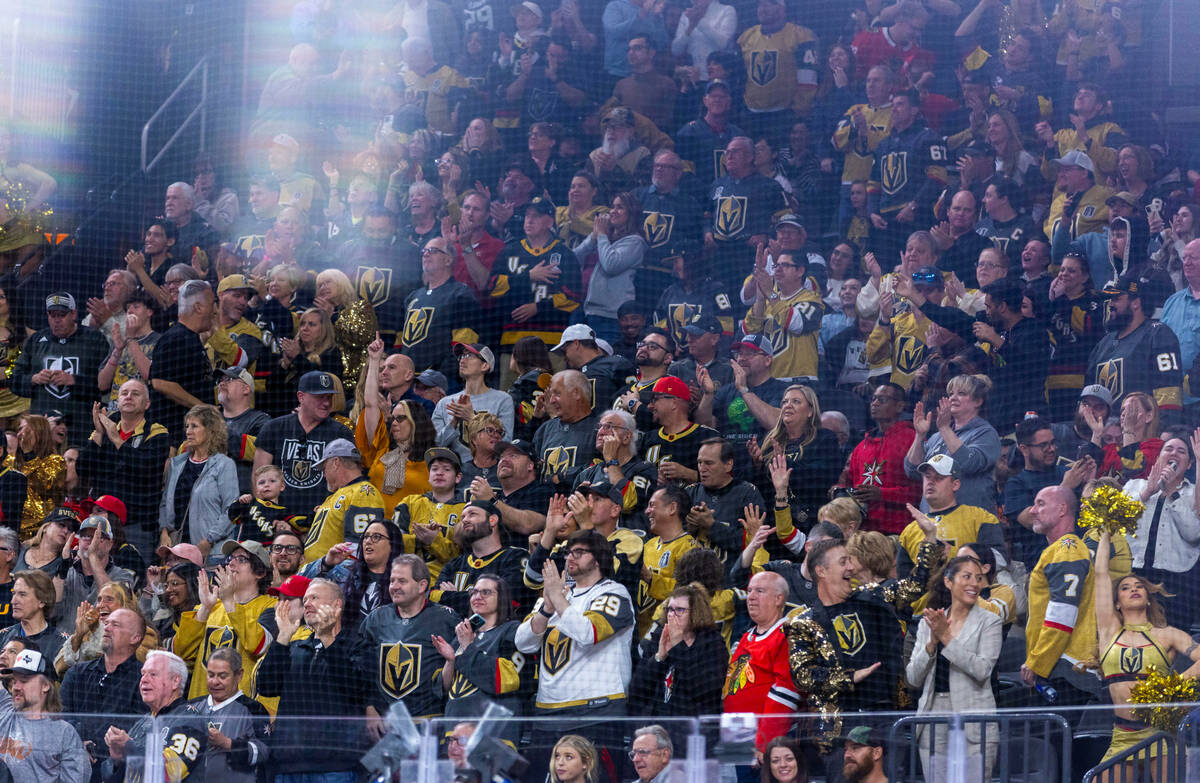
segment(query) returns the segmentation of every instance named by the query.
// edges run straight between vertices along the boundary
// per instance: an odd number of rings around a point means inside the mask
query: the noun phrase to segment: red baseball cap
[[[674,376],[664,376],[656,381],[651,390],[652,394],[663,394],[673,396],[686,402],[690,402],[690,390],[686,382],[679,378]]]
[[[308,577],[294,574],[283,581],[279,587],[272,587],[267,590],[268,594],[274,596],[279,596],[291,598],[303,598],[308,588],[311,581]]]
[[[117,497],[110,495],[102,495],[94,501],[94,506],[116,515],[119,521],[124,525],[127,520],[127,512],[125,504]]]

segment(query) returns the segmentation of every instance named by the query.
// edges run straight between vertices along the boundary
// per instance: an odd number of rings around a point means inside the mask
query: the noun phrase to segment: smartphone
[[[468,623],[472,630],[477,632],[481,628],[482,628],[486,621],[480,614],[474,612],[467,620]]]
[[[215,586],[217,579],[217,573],[215,568],[207,568],[203,570],[210,586]]]

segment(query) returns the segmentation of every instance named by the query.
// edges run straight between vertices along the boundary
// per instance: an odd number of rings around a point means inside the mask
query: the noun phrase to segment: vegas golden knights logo
[[[669,327],[677,343],[684,341],[684,328],[699,318],[701,308],[697,305],[687,303],[671,304],[668,309],[669,316]]]
[[[907,183],[907,152],[893,152],[885,156],[881,162],[881,186],[884,192],[890,195],[895,193],[902,189]]]
[[[774,50],[752,52],[750,73],[751,79],[757,86],[765,86],[774,80],[778,73],[778,52]]]
[[[227,626],[221,626],[206,630],[202,659],[206,664],[213,652],[222,648],[235,647],[237,639],[233,629]]]
[[[450,699],[460,699],[465,698],[477,692],[478,688],[468,679],[460,673],[457,673],[450,689],[449,694]]]
[[[307,460],[293,460],[291,468],[291,473],[294,480],[297,484],[306,483],[312,474],[312,463]]]
[[[1143,656],[1142,649],[1138,647],[1121,648],[1120,659],[1120,663],[1121,671],[1127,674],[1136,674],[1142,672],[1143,660]]]
[[[731,239],[741,232],[745,228],[748,204],[748,199],[744,196],[725,196],[720,199],[716,219],[716,234],[723,239]]]
[[[896,343],[896,366],[902,372],[908,374],[916,372],[923,362],[926,351],[926,346],[913,336],[903,336]]]
[[[644,218],[644,235],[649,245],[654,248],[660,247],[666,244],[671,237],[674,223],[674,215],[657,212],[650,212]]]
[[[359,267],[357,289],[360,297],[370,302],[374,307],[378,307],[387,302],[390,294],[392,274],[392,270],[387,268],[371,267]]]
[[[553,628],[546,635],[542,652],[542,665],[548,674],[556,674],[564,668],[570,660],[572,639]]]
[[[570,446],[568,447],[557,447],[547,450],[544,457],[545,475],[554,475],[574,466],[577,446]]]
[[[1123,357],[1109,360],[1100,366],[1097,376],[1097,382],[1105,387],[1111,394],[1114,400],[1120,399],[1123,395]]]
[[[716,179],[726,175],[727,171],[725,164],[725,149],[713,149],[713,169],[714,173],[713,178]]]
[[[408,313],[402,334],[402,341],[405,346],[411,346],[419,343],[427,337],[432,320],[435,308],[431,307],[423,307],[419,308],[412,308]]]
[[[417,686],[422,660],[422,650],[420,645],[399,642],[394,644],[380,644],[379,656],[380,683],[385,693],[396,699],[401,699]]]
[[[866,642],[865,633],[857,613],[840,615],[833,619],[833,626],[840,647],[847,655],[854,655],[864,647]]]

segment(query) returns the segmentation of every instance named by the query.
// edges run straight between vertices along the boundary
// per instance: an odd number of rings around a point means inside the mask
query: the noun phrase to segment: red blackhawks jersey
[[[729,668],[723,690],[723,711],[727,713],[760,713],[755,745],[760,752],[770,740],[785,733],[790,727],[791,719],[786,716],[799,710],[800,696],[795,689],[789,663],[789,645],[783,631],[785,619],[781,618],[767,632],[759,634],[756,627],[751,627],[738,642],[730,657]]]

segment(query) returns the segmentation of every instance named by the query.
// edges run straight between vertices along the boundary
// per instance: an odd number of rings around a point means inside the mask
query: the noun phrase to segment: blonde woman
[[[20,525],[21,540],[28,539],[36,533],[41,522],[57,507],[61,504],[65,496],[66,464],[62,456],[56,452],[49,421],[44,415],[22,414],[18,419],[16,452],[11,457],[11,467],[24,474],[27,480],[27,494]]]
[[[327,313],[323,310],[313,307],[305,311],[300,318],[296,337],[281,339],[281,355],[278,364],[269,377],[267,386],[272,398],[294,407],[299,379],[306,373],[312,371],[324,371],[340,378],[345,374],[342,353],[336,342],[334,328]]]
[[[129,588],[123,582],[111,581],[100,588],[95,606],[85,600],[77,608],[74,633],[60,649],[54,666],[61,677],[71,666],[100,657],[105,621],[112,612],[122,608],[141,614],[139,604]],[[146,632],[136,652],[137,659],[144,662],[146,653],[158,646],[159,635],[153,626],[147,625]]]
[[[777,423],[766,435],[760,448],[753,438],[748,445],[752,459],[758,464],[769,464],[778,453],[785,456],[787,473],[779,475],[788,483],[761,482],[760,486],[773,484],[775,505],[778,509],[790,504],[794,525],[806,531],[816,519],[818,510],[823,504],[828,487],[836,482],[842,466],[840,447],[834,434],[820,426],[821,411],[816,394],[808,385],[796,384],[785,389]]]
[[[1160,413],[1156,400],[1152,395],[1144,392],[1130,392],[1122,399],[1119,416],[1121,434],[1120,444],[1104,442],[1104,430],[1108,423],[1091,413],[1090,408],[1080,407],[1087,425],[1092,433],[1091,443],[1104,451],[1096,476],[1117,476],[1123,481],[1147,477],[1162,448]]]
[[[223,415],[212,405],[198,405],[191,408],[184,418],[186,440],[180,454],[170,460],[159,515],[161,545],[169,547],[180,541],[196,545],[207,560],[215,550],[219,557],[221,544],[233,534],[234,528],[227,511],[238,496],[238,481],[235,463],[226,455],[228,435]]]
[[[341,350],[344,369],[342,380],[346,398],[353,398],[360,374],[366,364],[366,348],[376,336],[378,323],[374,310],[370,302],[359,297],[348,277],[339,270],[326,270],[317,275],[314,307],[325,312],[333,324],[336,343]]]
[[[862,524],[862,509],[857,502],[848,497],[837,497],[819,508],[817,516],[817,522],[829,522],[840,528],[847,537],[857,532]]]
[[[580,735],[564,735],[554,746],[551,755],[551,779],[557,783],[597,783],[599,776],[598,754],[595,747],[591,741]]]
[[[923,403],[918,402],[914,409],[913,424],[916,435],[904,461],[905,472],[914,482],[922,479],[917,467],[937,454],[946,454],[954,459],[954,468],[962,484],[956,495],[959,504],[977,506],[995,514],[997,507],[996,488],[993,472],[1001,451],[1000,437],[994,427],[980,415],[991,387],[991,381],[984,375],[957,375],[946,384],[946,396],[941,399],[935,411],[927,412]],[[920,509],[928,511],[928,504],[923,498]]]

